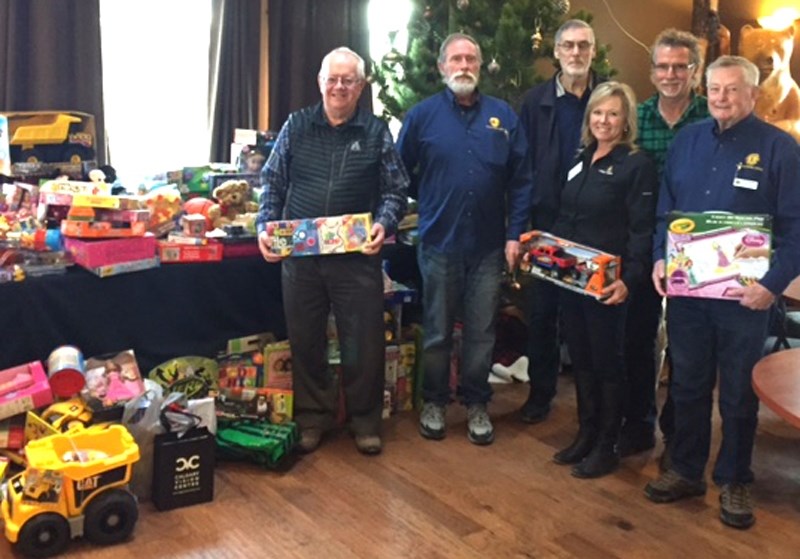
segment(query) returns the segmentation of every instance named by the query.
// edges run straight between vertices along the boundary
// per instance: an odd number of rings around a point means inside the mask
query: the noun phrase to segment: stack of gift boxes
[[[49,225],[57,224],[64,239],[65,249],[71,253],[75,262],[98,276],[104,277],[158,266],[155,237],[146,232],[151,215],[150,210],[141,208],[141,201],[136,197],[111,195],[109,186],[103,182],[56,181],[43,184],[39,194],[39,211]]]

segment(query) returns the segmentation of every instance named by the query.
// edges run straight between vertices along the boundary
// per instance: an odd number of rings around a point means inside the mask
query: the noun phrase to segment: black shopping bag
[[[215,438],[205,427],[191,429],[180,437],[175,433],[158,434],[155,438],[152,501],[158,510],[168,510],[213,500],[215,456]]]

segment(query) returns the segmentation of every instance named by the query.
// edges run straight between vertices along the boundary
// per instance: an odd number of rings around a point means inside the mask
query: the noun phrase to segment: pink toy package
[[[53,396],[43,365],[39,360],[0,371],[0,420],[31,410],[48,405],[53,402]]]
[[[86,385],[83,395],[85,400],[95,399],[100,401],[104,406],[109,407],[121,402],[128,401],[144,392],[144,385],[133,350],[128,350],[115,354],[108,354],[90,358],[86,362]]]

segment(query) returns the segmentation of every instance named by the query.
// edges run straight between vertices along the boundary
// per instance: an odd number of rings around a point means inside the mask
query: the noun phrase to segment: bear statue
[[[800,143],[800,88],[790,74],[790,61],[794,44],[794,30],[793,25],[782,31],[755,28],[749,25],[744,25],[741,30],[738,53],[751,61],[759,68],[760,74],[759,93],[754,111],[758,117],[790,133]]]

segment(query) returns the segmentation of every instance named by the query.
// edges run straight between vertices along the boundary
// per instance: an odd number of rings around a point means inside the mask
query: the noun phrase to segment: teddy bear
[[[790,65],[794,41],[794,30],[793,25],[782,31],[755,28],[749,25],[744,25],[741,30],[738,53],[758,66],[761,76],[758,96],[754,111],[758,117],[790,133],[800,143],[800,88],[791,76]]]
[[[208,217],[211,221],[214,228],[221,228],[223,225],[232,223],[239,215],[255,212],[258,210],[258,205],[251,200],[251,191],[250,186],[247,181],[233,179],[224,182],[213,190],[212,194],[217,203],[212,205],[208,210]]]

